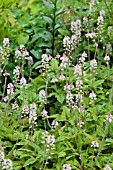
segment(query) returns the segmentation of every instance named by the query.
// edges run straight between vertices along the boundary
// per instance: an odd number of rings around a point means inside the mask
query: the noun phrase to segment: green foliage
[[[113,169],[113,90],[113,76],[112,55],[112,29],[107,28],[112,25],[110,18],[112,18],[112,12],[111,10],[112,2],[102,1],[98,3],[94,4],[88,1],[70,0],[29,0],[14,1],[4,0],[0,2],[1,11],[0,16],[0,25],[1,39],[7,36],[11,38],[11,44],[7,43],[7,39],[4,39],[3,46],[1,42],[0,53],[0,132],[0,154],[4,151],[5,158],[0,159],[0,168],[2,169],[6,158],[12,160],[14,170],[33,170],[37,169],[46,170],[65,170],[67,165],[67,170],[101,170],[108,165]],[[97,24],[101,8],[106,11],[106,15],[102,14],[104,21],[102,24]],[[73,46],[72,42],[72,36],[77,34],[77,30],[81,38]],[[78,23],[74,33],[70,27],[71,21],[77,21]],[[85,26],[83,18],[87,16],[88,22]],[[67,35],[68,40],[63,44],[62,41]],[[88,39],[86,36],[87,33],[91,33]],[[97,36],[90,37],[95,32]],[[78,27],[81,20],[81,27]],[[15,50],[18,46],[19,51]],[[106,60],[105,56],[109,57]],[[110,42],[111,46],[108,46]],[[23,44],[26,46],[21,46]]]

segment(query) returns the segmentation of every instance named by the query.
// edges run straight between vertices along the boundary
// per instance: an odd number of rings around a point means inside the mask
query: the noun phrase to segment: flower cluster
[[[19,60],[23,60],[28,59],[29,61],[29,57],[32,57],[28,55],[30,54],[29,53],[23,44],[21,46],[20,44],[20,49],[16,49],[15,54],[15,58],[16,56],[15,62],[17,62]]]
[[[81,54],[83,55],[79,58],[79,63],[82,64],[84,64],[85,60],[87,57],[87,55],[85,51]]]
[[[31,129],[34,128],[35,124],[36,125],[37,116],[36,111],[36,104],[34,102],[30,104],[30,108],[29,121],[30,127]]]
[[[93,92],[92,91],[89,95],[90,100],[90,104],[91,104],[95,101],[93,100],[96,100],[96,94]]]
[[[58,125],[58,121],[54,120],[53,120],[51,124],[51,126],[53,129],[57,129],[56,128]]]
[[[2,63],[6,62],[6,58],[8,60],[10,55],[10,51],[9,44],[10,46],[9,39],[8,38],[4,38],[3,43],[3,47],[0,47],[0,54],[2,58]]]
[[[22,76],[22,78],[20,80],[20,87],[25,87],[27,83],[27,82],[24,76]]]
[[[48,112],[44,109],[43,109],[41,113],[42,117],[46,117]]]
[[[14,92],[14,87],[12,83],[9,83],[7,86],[7,94],[12,95]]]
[[[66,90],[66,102],[69,107],[72,106],[73,107],[74,102],[74,98],[72,93],[71,92],[72,89],[73,91],[74,87],[73,83],[69,84],[70,85],[66,84],[64,87],[65,92]]]
[[[97,63],[96,59],[94,59],[90,61],[90,69],[94,71],[95,71],[95,70],[97,67]]]
[[[67,37],[64,37],[63,42],[63,47],[64,47],[66,52],[70,52],[71,50],[71,40],[69,36],[65,36]]]
[[[3,153],[0,149],[0,166],[2,169],[3,170],[12,170],[12,161],[9,159],[5,159],[4,152]]]
[[[29,109],[28,105],[24,105],[22,109],[22,113],[21,111],[22,115],[21,117],[23,117],[21,118],[28,116],[29,114]]]
[[[105,170],[111,170],[113,169],[109,167],[111,166],[107,165],[102,169]]]
[[[96,141],[98,140],[93,140],[95,141],[92,141],[91,147],[96,148],[100,147],[99,146],[98,142]]]
[[[70,164],[65,164],[62,166],[62,170],[71,170],[71,168]]]
[[[50,155],[53,154],[52,151],[54,149],[55,145],[55,139],[54,135],[48,135],[50,134],[46,131],[42,133],[42,137],[43,141],[42,142],[45,146],[45,156],[48,156],[50,159]]]
[[[46,92],[44,90],[40,90],[39,95],[39,99],[40,99],[42,103],[46,103]]]
[[[45,71],[46,67],[47,69],[49,65],[49,63],[52,58],[51,56],[46,54],[42,54],[42,66]]]
[[[4,159],[3,165],[1,166],[3,166],[2,169],[5,170],[12,170],[12,161],[9,159]]]
[[[104,58],[104,60],[108,66],[110,59],[110,57],[106,54]]]
[[[12,104],[12,109],[15,110],[17,110],[19,106],[18,105],[16,101]]]
[[[64,52],[61,58],[60,57],[61,62],[60,67],[61,65],[61,70],[65,70],[63,69],[66,68],[69,63],[69,59]]]
[[[79,44],[81,36],[81,20],[75,20],[77,21],[72,21],[71,24],[71,30],[73,34],[71,38],[71,50],[72,50],[76,49],[74,48],[77,47],[78,43]]]
[[[113,121],[113,117],[109,111],[106,117],[106,121],[110,122],[111,123]]]
[[[15,81],[18,82],[20,75],[20,67],[18,66],[17,65],[13,71],[13,76],[14,74],[13,78],[14,76],[14,83]]]
[[[88,39],[91,38],[89,39],[94,39],[96,36],[96,34],[93,30],[92,32],[88,32],[86,35],[86,38]]]

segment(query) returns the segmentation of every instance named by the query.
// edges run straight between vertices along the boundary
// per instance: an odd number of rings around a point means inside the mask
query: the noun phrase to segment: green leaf
[[[31,158],[29,159],[25,162],[24,167],[28,166],[35,163],[38,159],[36,158]]]
[[[50,24],[54,23],[52,22],[54,21],[50,18],[52,17],[44,16],[43,15],[44,20]]]
[[[51,66],[53,70],[59,69],[58,68],[58,64],[59,64],[57,59],[53,58],[50,63]]]
[[[103,80],[98,80],[93,83],[94,88],[95,88],[100,85],[104,82],[104,78]]]
[[[65,99],[65,95],[63,94],[55,94],[55,96],[60,103],[62,104],[63,103]]]
[[[28,42],[29,36],[28,34],[22,33],[18,36],[18,39],[17,40],[19,45],[24,44],[26,44]]]
[[[63,157],[67,154],[66,153],[62,151],[63,152],[58,153],[58,158]]]
[[[43,2],[48,9],[51,10],[55,7],[50,3],[46,1],[48,0],[43,0]]]

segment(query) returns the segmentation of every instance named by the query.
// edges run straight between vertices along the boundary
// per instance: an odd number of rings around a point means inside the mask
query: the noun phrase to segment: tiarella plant
[[[62,9],[64,6],[64,1],[53,0],[43,1],[43,3],[46,7],[47,14],[41,14],[44,19],[47,27],[44,31],[49,34],[43,34],[44,43],[49,41],[46,37],[50,35],[51,46],[45,45],[45,51],[42,50],[43,54],[40,53],[40,61],[35,63],[30,52],[26,47],[30,42],[26,45],[27,41],[17,46],[13,50],[11,46],[14,43],[8,38],[4,38],[0,48],[0,120],[0,168],[6,170],[12,169],[17,170],[25,169],[26,170],[84,170],[109,170],[113,169],[113,89],[113,68],[111,63],[112,59],[112,42],[109,41],[110,29],[105,29],[108,27],[107,22],[106,12],[104,8],[100,10],[100,4],[97,0],[85,1],[83,11],[79,18],[80,9],[76,8],[75,13],[78,9],[77,18],[73,17],[74,20],[70,22],[70,30],[68,30],[68,34],[63,36],[62,43],[63,49],[57,49],[56,42],[58,42],[59,37],[60,27],[63,24],[60,21],[60,16],[65,17]],[[74,9],[76,3],[81,4],[78,1],[74,4],[66,0],[67,7],[66,11]],[[27,10],[31,3],[31,10],[33,14],[35,2],[30,0],[27,5],[24,1]],[[36,47],[31,46],[32,50],[36,49]],[[18,3],[21,5],[23,1]],[[61,5],[57,3],[61,1]],[[42,4],[42,1],[38,5]]]

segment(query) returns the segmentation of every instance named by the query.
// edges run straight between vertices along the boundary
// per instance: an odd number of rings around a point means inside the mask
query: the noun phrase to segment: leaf
[[[15,24],[15,20],[14,17],[10,16],[8,16],[9,23],[10,22],[13,26]]]
[[[51,10],[55,7],[50,3],[46,1],[48,0],[43,0],[43,2],[48,9]]]
[[[33,54],[35,58],[40,59],[39,53],[37,51],[33,50],[29,51]]]
[[[57,59],[53,58],[50,63],[51,66],[53,70],[59,69],[58,68],[58,64],[59,64]]]
[[[29,38],[29,35],[24,33],[21,33],[18,37],[18,39],[17,40],[19,45],[24,44],[26,44]]]
[[[62,104],[65,99],[65,95],[63,94],[55,94],[55,96],[60,103]]]
[[[43,16],[44,20],[50,24],[54,23],[53,22],[53,21],[50,17],[46,16]]]
[[[62,151],[63,152],[59,152],[58,154],[58,158],[63,157],[67,154],[66,153]]]
[[[100,85],[104,82],[104,79],[100,80],[98,80],[93,83],[94,88],[95,88]]]
[[[35,163],[37,160],[37,158],[31,158],[29,159],[25,162],[24,167],[28,166]]]

